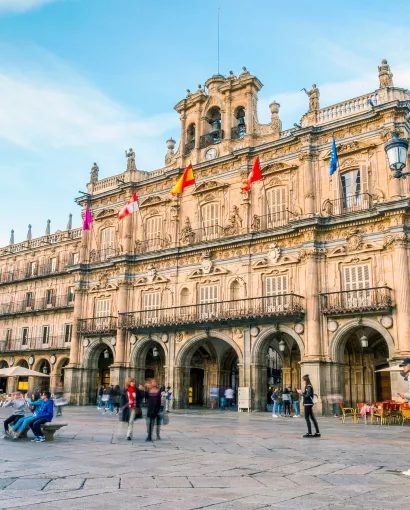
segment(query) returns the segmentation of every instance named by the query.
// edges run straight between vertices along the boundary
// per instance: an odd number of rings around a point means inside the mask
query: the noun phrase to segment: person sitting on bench
[[[14,409],[13,413],[4,421],[4,428],[5,434],[2,438],[9,437],[9,424],[14,425],[19,419],[25,415],[25,401],[22,396],[22,395],[19,391],[13,393],[11,397],[13,398],[5,404],[5,407],[12,406]]]
[[[45,441],[45,437],[42,434],[41,427],[44,423],[51,422],[53,418],[53,409],[54,403],[51,399],[51,394],[48,390],[41,393],[41,398],[43,402],[37,414],[36,420],[29,423],[29,425],[35,437],[32,441],[35,442],[41,442]]]
[[[24,434],[29,427],[29,423],[37,419],[37,412],[43,403],[42,399],[40,398],[40,394],[41,393],[37,392],[31,395],[31,401],[26,393],[25,399],[33,414],[27,416],[23,416],[16,422],[11,430],[9,430],[9,433],[12,438],[16,440],[23,434]]]

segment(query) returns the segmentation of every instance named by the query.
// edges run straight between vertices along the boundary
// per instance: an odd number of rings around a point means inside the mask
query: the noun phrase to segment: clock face
[[[217,150],[215,148],[211,148],[207,150],[205,154],[205,159],[207,160],[211,160],[216,158],[217,156]]]

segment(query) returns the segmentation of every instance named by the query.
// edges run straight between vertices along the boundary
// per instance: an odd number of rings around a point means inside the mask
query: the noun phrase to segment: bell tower
[[[203,88],[200,84],[194,94],[188,89],[186,97],[175,106],[176,111],[180,114],[181,124],[181,131],[180,154],[182,159],[181,166],[185,166],[190,162],[194,164],[213,159],[229,154],[237,148],[253,145],[258,124],[257,117],[257,96],[262,87],[261,82],[244,67],[242,72],[237,78],[231,70],[228,77],[217,74],[207,80]]]

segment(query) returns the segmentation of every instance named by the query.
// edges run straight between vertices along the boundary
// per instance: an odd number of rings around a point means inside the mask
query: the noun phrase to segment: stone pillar
[[[243,354],[243,365],[239,365],[239,385],[242,387],[247,387],[251,386],[251,337],[249,328],[243,328],[243,346],[242,350]]]
[[[389,175],[389,179],[391,184],[390,188],[391,190],[391,198],[394,199],[399,199],[403,197],[403,195],[401,189],[401,179],[395,178],[391,175]]]
[[[309,216],[313,216],[316,212],[315,207],[315,181],[313,173],[313,159],[311,153],[304,153],[299,156],[300,161],[304,163],[303,168],[304,192],[304,211],[305,215]]]
[[[50,374],[50,392],[54,394],[57,390],[58,387],[59,389],[59,385],[61,378],[61,373],[52,372],[54,373]]]
[[[80,254],[79,258],[81,264],[86,263],[88,259],[88,245],[90,241],[90,230],[86,230],[82,232],[81,245],[80,250]]]
[[[306,260],[306,281],[305,285],[306,321],[306,333],[305,337],[307,341],[305,357],[309,359],[319,359],[322,357],[320,323],[319,288],[319,262],[322,254],[320,249],[312,248],[301,251],[301,258]]]
[[[180,202],[178,198],[173,198],[171,205],[170,212],[171,218],[170,216],[171,224],[173,226],[171,230],[171,237],[173,241],[173,246],[178,246],[179,244],[179,218]]]
[[[265,411],[266,403],[266,398],[267,388],[265,384],[263,374],[266,374],[266,365],[259,363],[251,363],[252,385],[252,409],[258,411]]]
[[[393,257],[393,269],[395,297],[397,312],[397,341],[396,346],[401,356],[406,357],[410,355],[410,286],[409,269],[407,247],[407,235],[403,233],[395,236],[395,247]]]
[[[115,355],[115,365],[123,365],[125,361],[125,352],[126,330],[119,327],[117,330],[116,348]],[[129,291],[128,283],[124,281],[119,282],[118,301],[118,319],[120,322],[120,313],[127,313],[128,289]]]
[[[82,287],[77,286],[75,290],[75,297],[73,318],[72,333],[71,343],[70,350],[70,362],[68,367],[73,367],[79,365],[80,336],[78,333],[78,321],[81,317],[83,310],[85,298],[85,291]]]
[[[17,391],[18,379],[17,377],[8,377],[7,386],[7,392],[8,394]]]
[[[242,232],[247,234],[250,230],[250,216],[249,211],[250,213],[250,193],[244,192],[242,193],[243,199],[242,203],[243,209],[243,217]]]
[[[124,229],[124,239],[123,250],[125,254],[132,254],[132,232],[133,220],[134,214],[129,215],[121,221],[125,222]]]

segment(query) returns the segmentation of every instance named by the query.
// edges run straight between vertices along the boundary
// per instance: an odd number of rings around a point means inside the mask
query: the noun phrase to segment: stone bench
[[[41,425],[41,429],[43,433],[46,440],[47,441],[54,441],[54,436],[55,432],[64,427],[69,425],[66,423],[51,422],[49,423],[45,423]],[[27,430],[23,432],[20,436],[20,438],[27,438],[27,434],[30,429],[29,427]]]

